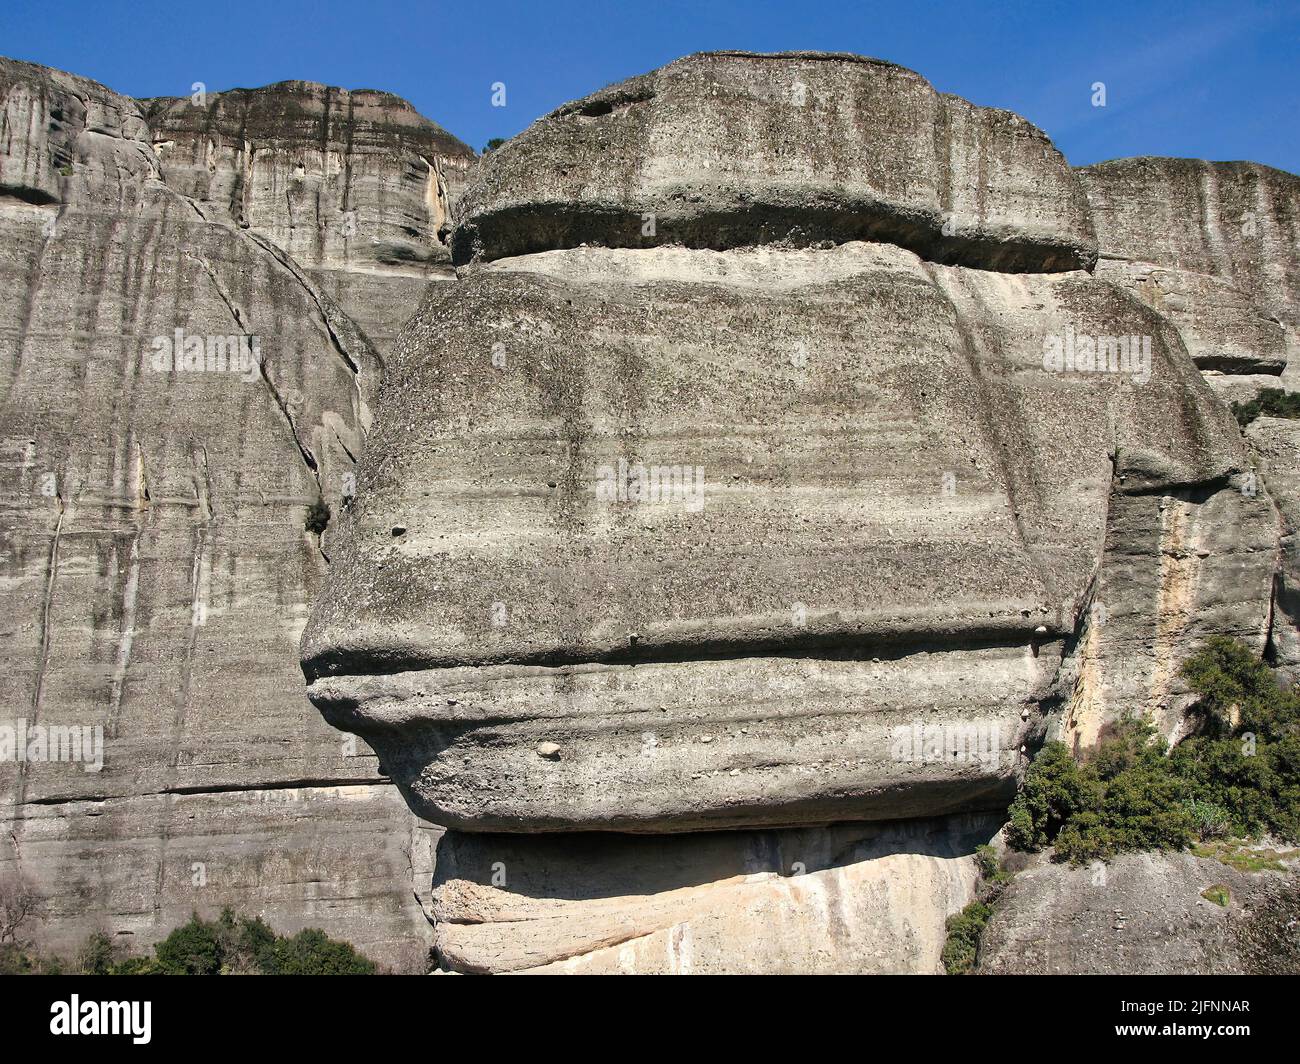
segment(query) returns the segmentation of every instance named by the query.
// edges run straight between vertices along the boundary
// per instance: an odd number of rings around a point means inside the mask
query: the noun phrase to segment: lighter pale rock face
[[[719,870],[713,829],[728,828],[738,853],[763,845],[764,829],[802,828],[804,839],[832,839],[827,821],[903,821],[1004,809],[1031,750],[1048,734],[1085,747],[1119,714],[1138,707],[1176,736],[1189,698],[1177,666],[1210,633],[1270,646],[1278,524],[1233,419],[1202,378],[1177,328],[1129,292],[1090,274],[1093,226],[1081,185],[1043,136],[1020,119],[938,96],[914,73],[851,56],[696,55],[558,110],[490,157],[463,198],[453,249],[468,268],[427,294],[390,361],[327,590],[317,602],[302,645],[311,696],[330,722],[366,737],[419,815],[448,826],[432,903],[442,963],[456,970],[683,970],[685,954],[724,970],[933,970],[944,916],[971,896],[921,849],[839,862],[801,884],[731,879],[765,870],[739,861]],[[878,888],[900,908],[905,929],[877,922],[860,902]],[[962,201],[974,158],[988,162],[988,200]],[[949,858],[968,861],[975,839],[943,827]],[[683,870],[680,885],[652,879],[661,860]],[[846,915],[828,923],[814,897]]]
[[[326,565],[320,541],[303,529],[308,506],[321,497],[338,512],[360,449],[381,359],[366,337],[283,249],[170,188],[139,105],[83,78],[0,59],[0,554],[0,615],[6,667],[0,677],[6,723],[103,727],[104,768],[90,774],[74,763],[2,762],[0,873],[41,896],[40,927],[29,929],[43,949],[67,953],[91,931],[104,930],[142,948],[199,910],[213,915],[225,904],[264,915],[282,931],[318,924],[396,967],[419,965],[425,922],[408,894],[416,828],[365,746],[341,738],[304,710],[293,653]],[[178,329],[202,348],[198,366],[162,364]]]
[[[970,849],[992,837],[1000,817],[964,817],[899,825],[838,825],[826,828],[659,837],[569,836],[561,849],[547,836],[501,836],[448,833],[439,847],[433,906],[441,964],[458,971],[563,974],[871,973],[930,974],[940,971],[946,919],[973,899],[977,876]]]

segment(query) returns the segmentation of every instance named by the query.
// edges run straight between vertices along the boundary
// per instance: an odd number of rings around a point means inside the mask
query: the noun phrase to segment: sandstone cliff
[[[382,359],[358,319],[383,336],[398,305],[411,301],[440,256],[434,223],[456,180],[422,178],[418,191],[394,196],[422,151],[453,173],[470,153],[393,97],[298,86],[252,93],[258,104],[239,110],[243,156],[225,138],[237,109],[224,95],[209,99],[210,110],[154,101],[147,110],[91,81],[7,59],[0,62],[0,425],[0,600],[7,667],[0,685],[10,717],[35,725],[103,726],[103,770],[68,763],[4,762],[2,870],[42,896],[40,942],[59,950],[95,929],[144,945],[198,910],[229,904],[263,913],[281,928],[320,925],[397,966],[418,966],[425,923],[410,894],[411,869],[427,846],[365,745],[341,738],[305,712],[292,655],[311,599],[322,581],[329,545],[304,527],[318,499],[339,512],[365,432]],[[279,217],[263,196],[280,160],[316,148],[312,165],[351,171],[338,201],[355,212],[356,237],[347,241]],[[191,146],[190,127],[209,153],[208,183],[171,161]],[[336,180],[298,191],[329,209]],[[227,189],[230,166],[246,164],[238,194]],[[401,246],[416,265],[389,269]]]

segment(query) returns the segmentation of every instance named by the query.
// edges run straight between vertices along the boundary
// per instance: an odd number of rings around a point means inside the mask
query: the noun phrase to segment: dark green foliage
[[[275,971],[274,954],[278,936],[259,916],[252,919],[240,919],[237,924],[231,910],[227,909],[222,913],[222,921],[231,931],[226,950],[226,969],[232,973],[255,972],[271,974]]]
[[[318,498],[308,510],[305,522],[305,529],[312,534],[320,535],[328,525],[331,517],[331,508],[322,498]]]
[[[1255,399],[1245,402],[1232,402],[1231,408],[1239,423],[1243,427],[1249,424],[1258,417],[1263,416],[1283,418],[1300,418],[1300,394],[1290,393],[1282,389],[1267,388],[1261,390]]]
[[[356,952],[350,944],[330,939],[319,929],[306,929],[290,938],[282,938],[274,943],[270,963],[272,967],[262,969],[270,974],[293,975],[375,975],[375,964]]]
[[[993,906],[1013,877],[1002,865],[995,849],[989,845],[976,846],[974,857],[980,878],[976,900],[946,921],[946,939],[941,957],[948,975],[971,974],[975,967],[980,937],[993,912]]]
[[[155,955],[164,975],[214,975],[220,973],[222,957],[221,929],[218,924],[204,921],[195,914],[189,922],[177,928],[155,946]]]
[[[61,974],[66,970],[95,975],[177,975],[266,974],[307,975],[376,974],[376,966],[347,943],[331,939],[318,929],[306,929],[290,937],[280,937],[260,918],[242,918],[227,907],[216,921],[204,921],[197,914],[154,946],[154,957],[130,957],[116,962],[112,940],[102,932],[90,936],[79,951],[76,965],[70,969],[58,958],[44,958],[27,952],[17,941],[0,944],[0,974]]]
[[[157,960],[151,957],[130,957],[119,963],[113,968],[111,974],[118,975],[157,975],[166,974]]]
[[[1083,765],[1076,763],[1062,744],[1048,743],[1030,767],[1024,787],[1011,807],[1007,841],[1018,849],[1037,850],[1054,843],[1056,859],[1084,862],[1128,851],[1182,849],[1192,842],[1231,833],[1250,836],[1269,831],[1294,840],[1300,833],[1300,697],[1279,685],[1271,670],[1239,642],[1215,636],[1184,666],[1184,674],[1201,697],[1197,708],[1205,727],[1166,755],[1149,722],[1124,720]]]
[[[485,155],[506,143],[505,139],[497,137],[498,138],[491,138],[482,150],[482,154]]]
[[[1059,742],[1051,742],[1044,745],[1028,771],[1024,785],[1011,807],[1007,837],[1009,845],[1022,850],[1037,851],[1050,844],[1066,822],[1085,809],[1095,807],[1100,801],[1101,793],[1095,782],[1084,778],[1066,746]]]
[[[993,911],[991,907],[978,900],[966,906],[960,913],[948,918],[946,925],[947,935],[942,952],[942,960],[947,974],[952,975],[970,974],[974,970],[980,937]]]
[[[991,845],[978,845],[975,854],[976,865],[982,880],[987,884],[1000,886],[1010,881],[1012,875],[1003,868],[995,850]]]
[[[1183,802],[1183,807],[1190,818],[1197,837],[1203,841],[1218,838],[1227,834],[1231,824],[1231,816],[1226,808],[1220,805],[1194,797]]]
[[[17,943],[7,942],[0,945],[0,976],[7,975],[15,975],[36,974],[35,960]]]
[[[274,974],[299,975],[375,974],[375,965],[356,951],[350,944],[331,939],[318,929],[306,929],[290,937],[280,937],[260,918],[241,918],[227,908],[216,922],[205,922],[196,915],[155,947],[158,967],[163,974]]]

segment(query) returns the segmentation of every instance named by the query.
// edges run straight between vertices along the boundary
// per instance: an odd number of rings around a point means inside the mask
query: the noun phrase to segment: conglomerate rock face
[[[79,77],[0,59],[0,601],[9,667],[0,683],[15,726],[103,727],[103,763],[0,759],[5,801],[0,873],[41,897],[40,944],[65,951],[93,929],[145,945],[190,915],[234,904],[286,930],[317,924],[395,967],[418,965],[430,916],[441,966],[460,971],[939,971],[945,919],[975,896],[975,847],[992,839],[1027,759],[1046,735],[1088,748],[1119,714],[1140,709],[1176,739],[1188,700],[1177,666],[1208,634],[1227,633],[1297,668],[1295,422],[1265,417],[1241,434],[1221,401],[1281,382],[1296,344],[1296,177],[1253,165],[1133,159],[1076,170],[1024,119],[937,93],[915,72],[853,55],[712,53],[687,58],[559,109],[471,170],[472,152],[392,95],[302,83],[136,102]],[[1026,873],[991,936],[987,964],[1010,971],[1057,964],[1065,870]],[[1209,872],[1121,867],[1120,886],[1153,902],[1141,918],[1220,930],[1188,891]],[[1104,930],[1069,947],[1066,967],[1147,970],[1160,959],[1114,949]],[[299,638],[311,696],[328,722],[368,739],[379,755],[305,711],[291,657]],[[1105,891],[1069,910],[1101,930]],[[1170,958],[1194,970],[1211,962],[1175,942]],[[335,515],[321,536],[314,502]]]
[[[1067,163],[1043,133],[1018,116],[938,93],[921,75],[888,62],[845,54],[713,52],[693,55],[562,107],[502,147],[467,190],[452,246],[458,261],[489,259],[585,244],[642,247],[658,243],[717,249],[777,241],[804,245],[852,240],[888,241],[918,252],[930,261],[1021,271],[1091,268],[1097,250],[1086,200]]]
[[[1229,633],[1261,651],[1271,648],[1278,515],[1232,416],[1202,378],[1179,325],[1124,286],[1095,275],[1094,221],[1083,186],[1042,133],[1017,117],[937,95],[919,75],[857,56],[714,53],[688,58],[555,111],[488,158],[463,196],[452,244],[460,279],[431,289],[393,351],[325,592],[317,601],[301,647],[312,699],[330,722],[367,738],[417,814],[446,827],[432,901],[440,961],[453,970],[936,970],[944,917],[972,899],[975,836],[961,818],[1000,812],[1045,734],[1089,747],[1118,715],[1139,709],[1176,738],[1189,700],[1178,666],[1208,634]],[[801,853],[839,853],[832,862],[791,857],[774,840],[793,830]],[[895,821],[890,853],[833,840],[878,838]],[[908,826],[925,822],[928,842],[908,849]]]
[[[1122,854],[1109,862],[1077,867],[1036,858],[1031,867],[1019,872],[999,900],[980,944],[978,971],[982,974],[1123,974],[1136,975],[1270,974],[1260,966],[1251,923],[1276,900],[1270,895],[1287,880],[1277,871],[1248,874],[1218,860],[1185,853]],[[1279,954],[1294,953],[1294,942],[1264,942]]]
[[[6,664],[0,683],[8,726],[102,728],[102,767],[7,757],[0,762],[5,826],[0,848],[4,875],[41,897],[39,944],[57,952],[97,929],[145,946],[198,909],[211,914],[226,904],[261,913],[286,930],[315,924],[354,941],[390,965],[418,964],[424,920],[408,891],[422,836],[367,749],[332,732],[304,708],[293,656],[311,598],[323,580],[329,543],[305,528],[311,506],[321,499],[337,513],[350,489],[382,360],[368,337],[288,253],[274,224],[241,229],[224,210],[176,190],[153,145],[160,138],[136,103],[91,81],[24,63],[0,59],[0,608]],[[359,244],[389,224],[366,214],[357,176]],[[375,93],[356,105],[377,109]]]

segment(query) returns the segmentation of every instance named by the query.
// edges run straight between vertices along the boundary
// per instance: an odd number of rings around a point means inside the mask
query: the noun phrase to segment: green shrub
[[[110,975],[115,967],[114,946],[112,940],[102,932],[96,932],[88,937],[78,954],[77,969],[80,974],[91,975]]]
[[[1240,425],[1244,427],[1260,416],[1284,418],[1300,418],[1300,394],[1294,394],[1278,388],[1265,388],[1260,391],[1255,399],[1245,402],[1232,402],[1231,408]]]
[[[1226,637],[1214,637],[1184,666],[1183,673],[1200,698],[1194,710],[1203,724],[1202,733],[1184,741],[1166,755],[1151,723],[1135,719],[1123,720],[1081,766],[1061,743],[1047,743],[1028,770],[1025,784],[1009,810],[1008,843],[1020,850],[1038,850],[1054,843],[1056,858],[1081,863],[1129,851],[1182,849],[1193,842],[1232,833],[1247,836],[1270,832],[1292,840],[1300,835],[1300,696],[1280,686],[1272,671],[1245,646]]]
[[[1228,832],[1231,818],[1227,809],[1220,805],[1197,798],[1184,799],[1183,807],[1191,821],[1198,838],[1203,841],[1223,836]]]
[[[164,939],[155,945],[155,955],[163,974],[174,975],[215,975],[220,972],[223,954],[219,924],[203,921],[195,913],[189,922],[175,929]]]
[[[0,976],[34,974],[36,970],[36,965],[33,958],[17,943],[7,942],[0,944]]]
[[[975,967],[980,937],[993,912],[991,907],[979,901],[975,901],[966,906],[960,913],[948,918],[946,925],[947,934],[941,957],[946,973],[950,975],[962,975],[971,973]]]
[[[115,965],[112,970],[111,974],[128,976],[137,975],[156,975],[167,974],[157,960],[152,957],[130,957]]]
[[[1007,840],[1014,848],[1031,851],[1040,850],[1052,842],[1064,824],[1083,810],[1094,806],[1101,800],[1093,782],[1085,778],[1065,745],[1059,742],[1050,742],[1044,745],[1030,767],[1024,785],[1011,806]]]
[[[270,974],[295,975],[375,975],[375,965],[356,951],[350,944],[329,939],[321,930],[308,928],[289,938],[281,938],[274,943],[270,968],[264,969]]]
[[[1000,888],[1011,880],[1012,876],[1002,865],[995,849],[990,845],[985,844],[977,846],[974,857],[979,874],[986,887]]]
[[[331,939],[320,929],[306,929],[290,937],[280,937],[260,918],[240,918],[228,907],[215,922],[206,922],[195,916],[155,946],[157,972],[163,974],[262,974],[307,975],[374,974],[377,967],[349,944]],[[154,974],[153,970],[143,967],[128,974]]]
[[[1250,733],[1265,741],[1278,741],[1296,734],[1300,718],[1300,697],[1292,690],[1280,686],[1272,670],[1240,642],[1221,636],[1214,636],[1207,640],[1206,646],[1186,663],[1182,671],[1195,691],[1202,696],[1199,708],[1207,720],[1207,736],[1217,738]]]

